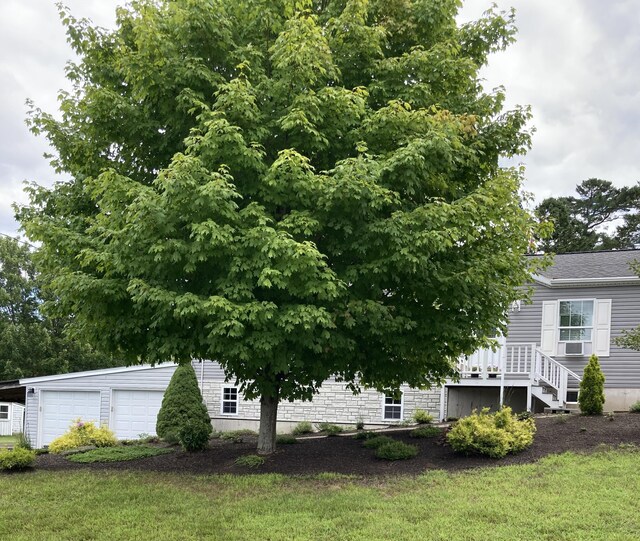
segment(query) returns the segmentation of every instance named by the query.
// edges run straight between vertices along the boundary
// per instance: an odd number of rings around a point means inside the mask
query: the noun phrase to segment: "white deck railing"
[[[528,378],[532,371],[536,343],[514,343],[506,344],[502,343],[495,351],[488,349],[480,349],[470,355],[462,357],[459,361],[458,369],[462,377],[477,377],[483,379],[488,379],[496,374],[518,376]]]
[[[534,343],[503,343],[494,351],[490,349],[482,349],[460,359],[458,365],[458,369],[462,378],[477,378],[483,380],[500,377],[503,383],[505,379],[529,379],[530,385],[541,384],[552,388],[559,402],[565,405],[569,379],[574,378],[578,384],[582,378],[554,359],[541,352]]]

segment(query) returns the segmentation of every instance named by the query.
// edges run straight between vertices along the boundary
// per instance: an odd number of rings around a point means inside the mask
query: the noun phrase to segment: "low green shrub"
[[[421,409],[416,409],[413,415],[413,420],[418,424],[428,424],[432,422],[434,418],[431,414],[426,411]]]
[[[409,436],[413,438],[429,438],[436,437],[442,434],[442,430],[440,428],[433,426],[422,426],[415,429],[410,432]]]
[[[329,436],[335,436],[343,432],[343,427],[335,424],[329,423],[319,423],[317,426],[319,431],[326,433]]]
[[[209,437],[211,433],[211,427],[210,422],[204,422],[198,419],[190,419],[185,422],[179,432],[179,437],[180,443],[184,450],[189,452],[193,452],[205,450],[208,446],[209,441]]]
[[[290,434],[281,434],[276,437],[276,444],[294,444],[298,443],[298,441],[296,437]]]
[[[631,406],[629,411],[632,413],[640,413],[640,401],[638,401]]]
[[[256,455],[245,455],[237,458],[235,461],[235,465],[243,466],[251,468],[257,468],[264,464],[265,460],[262,456]]]
[[[364,420],[365,419],[359,418],[358,418],[356,422],[356,430],[360,431],[364,430],[365,425]]]
[[[241,443],[248,437],[256,437],[258,433],[249,429],[240,429],[240,430],[225,432],[221,433],[220,439],[229,441],[233,441],[235,443]]]
[[[369,449],[376,449],[384,444],[389,443],[396,441],[392,438],[384,435],[380,435],[367,440],[363,444],[363,446]]]
[[[0,449],[0,470],[13,471],[20,471],[32,467],[35,461],[36,453],[31,450],[17,447],[12,450],[4,449]]]
[[[89,446],[102,447],[108,447],[117,445],[117,440],[113,432],[105,426],[101,427],[96,427],[94,423],[89,421],[85,422],[80,419],[77,419],[72,422],[69,429],[66,433],[52,441],[49,445],[49,452],[56,454],[76,448]]]
[[[479,412],[474,412],[469,416],[459,420],[452,428],[447,435],[448,442],[455,451],[470,454],[475,453],[489,456],[495,458],[501,458],[510,453],[515,453],[523,450],[531,445],[536,429],[533,419],[519,420],[508,406],[491,415],[487,407]]]
[[[306,434],[313,433],[313,427],[311,422],[307,421],[303,421],[298,423],[292,431],[292,435],[302,435]]]
[[[375,454],[378,458],[392,461],[399,460],[403,460],[415,457],[418,453],[418,448],[413,445],[406,444],[400,441],[392,441],[384,444],[378,447]]]
[[[153,436],[145,433],[139,435],[139,438],[135,439],[128,439],[120,440],[120,444],[125,446],[130,445],[128,446],[135,445],[141,445],[151,443],[159,443],[161,439],[157,436]],[[177,441],[172,442],[177,444]]]
[[[379,435],[375,432],[369,431],[359,431],[354,435],[354,439],[359,440],[368,440],[378,436]]]
[[[140,445],[131,445],[129,446],[122,446],[96,449],[72,455],[68,457],[69,461],[80,463],[115,462],[127,461],[152,457],[173,452],[171,449]]]

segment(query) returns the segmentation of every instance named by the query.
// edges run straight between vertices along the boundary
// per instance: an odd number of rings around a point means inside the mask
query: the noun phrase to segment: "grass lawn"
[[[501,467],[451,474],[435,471],[419,477],[369,481],[328,475],[304,479],[272,475],[232,477],[122,472],[37,472],[20,475],[0,475],[0,540],[204,540],[340,540],[547,541],[640,540],[640,515],[637,511],[640,491],[640,452],[616,451],[584,456],[568,454],[549,457],[535,464]]]
[[[9,444],[13,444],[17,442],[17,438],[16,437],[12,435],[13,436],[0,436],[0,448]]]

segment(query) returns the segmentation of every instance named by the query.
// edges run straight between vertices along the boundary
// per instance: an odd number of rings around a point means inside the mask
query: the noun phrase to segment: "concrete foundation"
[[[605,399],[604,410],[609,412],[612,411],[628,411],[631,406],[640,400],[640,389],[605,389]]]

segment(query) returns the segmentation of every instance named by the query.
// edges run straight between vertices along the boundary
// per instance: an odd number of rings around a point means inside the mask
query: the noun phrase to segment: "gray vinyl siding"
[[[613,340],[621,334],[622,330],[640,326],[640,287],[631,285],[619,286],[593,287],[552,288],[536,284],[531,304],[522,303],[520,311],[516,310],[509,313],[509,331],[506,343],[515,342],[534,343],[540,347],[542,316],[542,302],[547,301],[570,299],[611,299],[611,340],[610,355],[599,359],[606,379],[605,386],[611,389],[640,389],[640,352],[618,347]],[[557,360],[581,376],[588,357],[563,357],[557,356]]]
[[[26,400],[25,432],[31,442],[36,443],[38,428],[38,416],[40,404],[40,393],[47,390],[56,391],[100,391],[100,424],[108,424],[110,415],[111,390],[119,389],[165,390],[175,370],[175,365],[159,366],[152,369],[131,370],[122,372],[97,374],[44,381],[32,384],[26,383],[27,388],[34,388],[33,394],[27,393]]]

